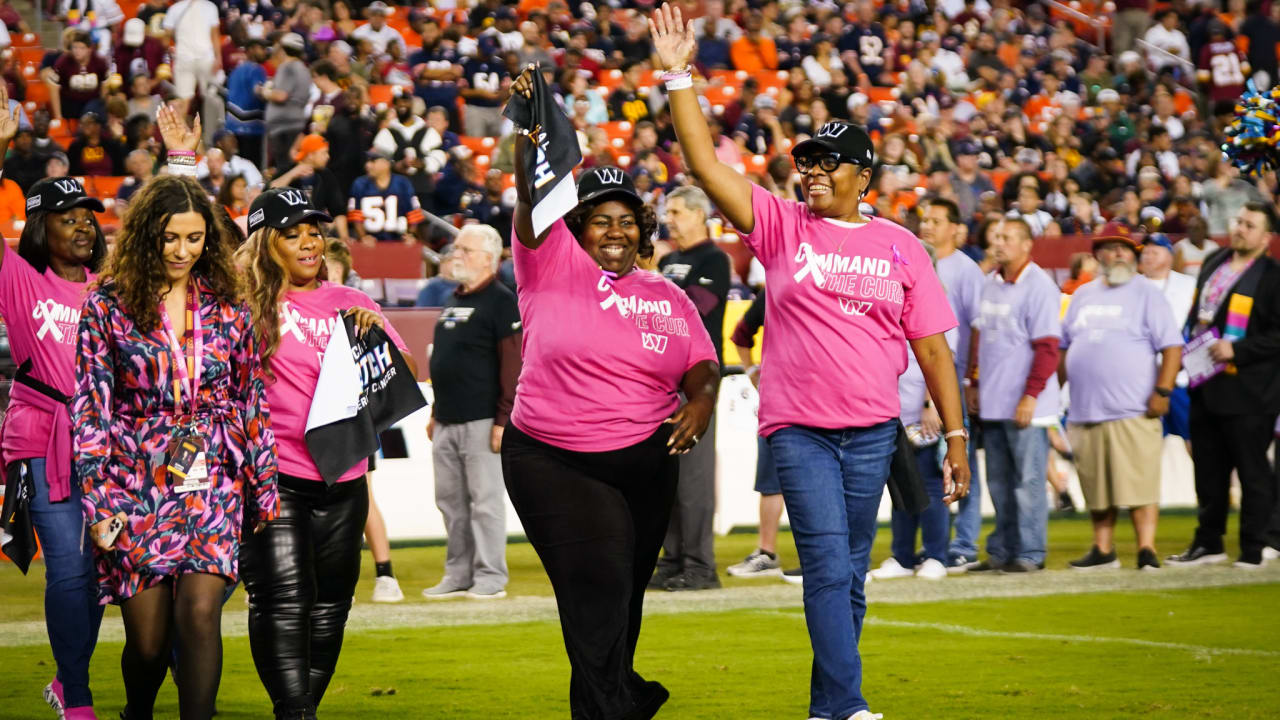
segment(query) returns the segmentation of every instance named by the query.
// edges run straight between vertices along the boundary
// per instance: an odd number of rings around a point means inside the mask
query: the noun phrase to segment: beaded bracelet
[[[662,75],[662,79],[668,92],[683,89],[691,88],[693,84],[692,79],[692,73],[689,67],[685,66],[684,68],[672,70],[667,72]]]

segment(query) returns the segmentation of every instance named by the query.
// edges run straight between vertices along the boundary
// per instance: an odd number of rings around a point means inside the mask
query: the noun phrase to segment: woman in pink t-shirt
[[[405,345],[366,293],[329,282],[325,262],[326,239],[319,223],[332,221],[298,189],[278,188],[265,191],[254,200],[248,214],[249,237],[243,252],[255,333],[267,371],[266,392],[278,451],[280,515],[243,543],[241,553],[242,571],[249,597],[249,641],[259,676],[271,699],[276,718],[314,718],[337,663],[360,566],[361,540],[369,507],[368,460],[359,461],[332,484],[326,484],[305,443],[306,422],[319,379],[323,354],[333,332],[346,332],[338,314],[353,314],[360,332],[376,325],[404,352]],[[408,366],[416,373],[411,356],[403,352]]]
[[[641,201],[628,174],[617,168],[603,165],[583,172],[577,183],[578,206],[537,236],[533,229],[530,179],[519,161],[513,249],[520,312],[524,327],[521,369],[513,411],[502,442],[503,469],[509,496],[553,584],[572,671],[570,705],[573,717],[650,719],[670,695],[658,682],[646,681],[632,669],[646,588],[667,528],[678,476],[678,454],[688,451],[707,429],[720,380],[716,354],[695,306],[685,292],[662,276],[636,268],[637,258],[652,253],[657,215]],[[527,69],[513,88],[528,98],[532,83]],[[528,136],[517,138],[517,157],[532,151]]]
[[[944,334],[957,324],[927,255],[911,232],[886,220],[863,217],[859,206],[873,175],[874,150],[865,129],[843,121],[828,122],[792,150],[805,203],[780,200],[718,160],[692,85],[690,65],[697,51],[693,23],[685,24],[678,8],[667,5],[653,14],[650,25],[657,57],[664,69],[673,122],[688,166],[767,271],[769,331],[764,342],[761,378],[760,430],[772,449],[804,576],[804,603],[814,658],[809,716],[837,720],[874,718],[861,691],[861,663],[857,644],[866,610],[864,586],[879,505],[888,476],[899,427],[898,377],[906,368],[907,345],[915,354],[943,420],[947,447],[945,488],[947,503],[966,494],[969,476],[958,382]]]
[[[0,239],[0,316],[7,326],[13,359],[19,364],[0,436],[8,485],[17,488],[25,484],[31,494],[30,517],[44,557],[46,623],[56,667],[55,679],[44,690],[45,701],[72,720],[94,718],[89,681],[89,663],[95,646],[102,614],[94,570],[92,543],[85,542],[86,524],[81,507],[81,490],[72,477],[71,426],[67,403],[73,388],[78,321],[86,290],[108,248],[92,211],[103,211],[102,202],[87,196],[79,183],[71,178],[41,180],[32,186],[27,197],[28,217],[15,254]],[[17,125],[7,113],[7,99],[0,88],[0,141],[13,135]]]

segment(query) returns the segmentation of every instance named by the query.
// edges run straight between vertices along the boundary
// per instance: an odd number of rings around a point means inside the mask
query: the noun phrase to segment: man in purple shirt
[[[996,514],[996,527],[987,539],[988,559],[969,571],[1033,572],[1043,568],[1047,539],[1048,506],[1045,486],[1048,445],[1047,427],[1056,424],[1059,412],[1059,388],[1054,372],[1057,366],[1061,333],[1059,319],[1060,294],[1056,285],[1030,257],[1033,241],[1030,229],[1022,219],[1002,219],[991,234],[988,250],[998,267],[985,281],[978,317],[974,324],[971,348],[976,348],[976,363],[971,360],[968,376],[971,387],[976,386],[979,391],[968,396],[972,411],[981,418],[985,444],[988,488]]]
[[[944,288],[960,329],[955,355],[957,377],[966,379],[970,356],[970,330],[979,313],[985,277],[976,262],[957,248],[962,242],[962,218],[957,204],[950,199],[934,198],[925,205],[920,224],[920,238],[934,248],[936,260],[935,268]],[[976,455],[976,443],[969,443],[970,467],[973,471],[969,494],[959,500],[954,525],[954,537],[950,544],[947,563],[949,573],[961,573],[977,564],[978,552],[977,540],[981,524],[981,484]],[[941,427],[935,409],[928,409],[934,426]],[[962,387],[964,393],[973,392],[972,388]]]
[[[1159,286],[1137,274],[1137,255],[1142,247],[1130,235],[1100,235],[1093,240],[1093,252],[1099,263],[1100,277],[1080,287],[1073,296],[1063,324],[1061,346],[1064,351],[1058,372],[1059,381],[1071,380],[1069,430],[1082,489],[1092,518],[1094,543],[1088,554],[1070,563],[1072,568],[1083,570],[1120,567],[1113,541],[1118,507],[1129,507],[1139,546],[1137,569],[1160,569],[1155,543],[1161,480],[1159,471],[1163,444],[1161,418],[1169,409],[1169,400],[1181,362],[1182,337],[1172,311]],[[1157,352],[1162,356],[1158,374],[1152,359]]]

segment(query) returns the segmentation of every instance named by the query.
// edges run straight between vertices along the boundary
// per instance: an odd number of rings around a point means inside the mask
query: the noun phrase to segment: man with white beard
[[[1099,277],[1075,291],[1063,324],[1059,380],[1070,380],[1071,407],[1068,427],[1083,493],[1092,517],[1094,544],[1087,554],[1069,565],[1078,570],[1120,567],[1113,541],[1118,508],[1129,508],[1138,541],[1137,569],[1154,570],[1161,568],[1155,546],[1161,475],[1151,469],[1160,467],[1162,448],[1161,417],[1169,410],[1169,400],[1181,362],[1182,338],[1174,314],[1158,286],[1137,274],[1137,259],[1142,246],[1128,234],[1100,235],[1093,240],[1093,252],[1099,263]],[[1157,354],[1161,357],[1158,372],[1154,360]]]
[[[1172,270],[1175,253],[1172,243],[1163,233],[1155,233],[1145,240],[1140,258],[1139,267],[1141,274],[1160,288],[1173,313],[1176,321],[1185,323],[1195,299],[1196,281],[1194,276]],[[1163,419],[1164,435],[1176,435],[1189,442],[1190,437],[1189,424],[1190,401],[1187,388],[1189,379],[1185,372],[1179,372],[1170,400],[1170,409]]]

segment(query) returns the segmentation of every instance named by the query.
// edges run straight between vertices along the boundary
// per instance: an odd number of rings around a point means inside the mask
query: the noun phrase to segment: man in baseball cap
[[[264,227],[283,229],[305,222],[332,222],[332,216],[314,208],[304,192],[291,188],[274,188],[265,191],[256,197],[251,205],[247,223],[247,231],[249,235]]]

